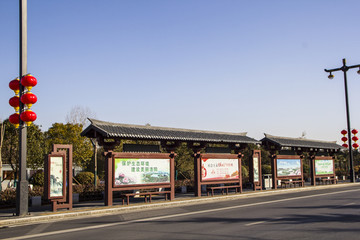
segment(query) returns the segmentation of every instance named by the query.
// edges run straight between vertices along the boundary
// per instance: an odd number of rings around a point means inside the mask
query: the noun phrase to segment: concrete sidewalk
[[[29,216],[23,217],[15,216],[15,209],[0,209],[0,227],[7,227],[17,225],[31,224],[52,221],[60,221],[68,219],[83,217],[107,215],[108,214],[115,214],[141,210],[179,206],[209,203],[209,201],[222,201],[253,197],[259,197],[271,194],[284,194],[296,192],[320,190],[327,188],[339,188],[353,186],[359,186],[360,183],[339,183],[341,184],[314,186],[308,186],[297,188],[292,188],[273,190],[253,191],[245,188],[242,194],[229,193],[229,195],[224,195],[218,194],[213,197],[208,197],[204,195],[201,197],[194,197],[193,193],[182,194],[178,192],[174,201],[166,201],[161,197],[154,197],[152,203],[144,203],[142,199],[133,199],[130,205],[123,205],[119,202],[114,202],[114,206],[104,206],[104,201],[82,202],[74,204],[72,210],[60,210],[56,212],[51,212],[51,205],[46,205],[35,208],[29,207]]]

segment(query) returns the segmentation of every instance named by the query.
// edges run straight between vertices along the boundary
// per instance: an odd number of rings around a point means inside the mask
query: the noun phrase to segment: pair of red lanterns
[[[358,130],[354,129],[350,132],[354,135],[352,138],[352,139],[354,142],[355,143],[351,146],[355,149],[359,148],[359,144],[356,142],[360,139],[355,135],[358,133]],[[341,133],[344,136],[340,139],[345,143],[342,146],[346,148],[350,147],[349,146],[347,143],[348,141],[348,137],[347,139],[346,134],[349,133],[345,130],[342,130]]]
[[[37,85],[37,80],[33,75],[27,74],[21,78],[21,81],[17,78],[9,82],[9,88],[15,92],[15,96],[9,99],[9,103],[15,110],[16,113],[12,114],[9,118],[10,123],[12,123],[17,128],[20,123],[20,119],[28,125],[26,126],[30,126],[32,122],[36,120],[37,116],[31,109],[32,105],[36,103],[37,99],[36,95],[30,92],[32,88]],[[20,88],[20,84],[25,87],[27,91],[22,94],[21,99],[19,96]],[[20,101],[24,104],[26,107],[20,116],[19,111],[20,105]]]

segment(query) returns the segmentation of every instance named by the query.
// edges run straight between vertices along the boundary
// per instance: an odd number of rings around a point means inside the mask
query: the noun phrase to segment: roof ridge
[[[301,138],[302,137],[297,138],[285,137],[280,136],[276,136],[264,133],[265,137],[268,138],[273,138],[289,140],[307,141],[312,142],[329,143],[332,143],[337,144],[337,141],[331,141],[317,140]]]
[[[115,126],[132,127],[147,129],[163,130],[174,131],[181,131],[188,132],[203,133],[220,134],[224,134],[238,136],[247,136],[247,132],[240,133],[222,132],[217,131],[201,130],[188,129],[178,128],[162,127],[154,126],[140,125],[130,124],[116,123],[99,120],[90,118],[88,118],[92,125],[111,125]]]

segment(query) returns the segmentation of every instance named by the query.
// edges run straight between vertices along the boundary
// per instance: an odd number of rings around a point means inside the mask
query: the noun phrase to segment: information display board
[[[302,169],[301,160],[299,159],[294,159],[296,158],[292,159],[277,159],[276,163],[277,169],[276,167],[277,172],[277,176],[280,177],[298,176],[301,177],[302,175]]]
[[[330,175],[334,174],[334,160],[332,159],[315,159],[315,174],[318,175]]]
[[[260,180],[259,162],[259,158],[257,157],[253,157],[253,174],[254,180],[252,181],[257,182],[261,181]]]
[[[166,183],[170,183],[170,159],[146,159],[124,158],[114,158],[114,187],[128,185],[149,184]]]
[[[202,181],[222,180],[229,179],[238,179],[239,177],[239,168],[238,159],[213,159],[203,158],[201,159]]]
[[[48,156],[48,160],[47,167],[48,165],[47,177],[48,181],[47,188],[48,199],[61,199],[65,198],[66,185],[65,182],[65,174],[66,170],[65,161],[65,155],[59,154],[51,154]]]

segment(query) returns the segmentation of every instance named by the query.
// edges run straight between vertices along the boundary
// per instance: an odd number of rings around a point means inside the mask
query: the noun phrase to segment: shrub
[[[249,171],[247,166],[242,165],[242,171],[241,169],[242,177],[242,181],[243,183],[247,183],[249,180]]]
[[[176,180],[175,183],[175,187],[178,188],[182,186],[187,186],[189,187],[194,185],[194,181],[189,179],[185,179],[183,180]]]
[[[94,185],[89,185],[91,184],[87,185],[73,185],[73,193],[78,193],[79,195],[80,201],[88,201],[99,200],[103,199],[103,195],[104,189],[105,191],[104,185],[98,185],[95,189]]]
[[[262,174],[271,174],[271,165],[267,165],[266,164],[262,165]]]
[[[241,169],[242,173],[242,178],[248,178],[249,176],[249,171],[247,166],[242,165],[242,171]]]
[[[44,192],[43,190],[45,189],[41,186],[34,186],[32,190],[29,191],[29,197],[38,196],[43,196]]]
[[[85,186],[83,185],[73,185],[73,193],[79,193],[80,194],[84,192]]]
[[[15,206],[16,204],[16,189],[7,189],[3,191],[2,191],[0,195],[0,205],[11,206]]]
[[[76,180],[77,180],[79,184],[86,185],[90,185],[94,183],[94,174],[90,172],[81,172],[76,175]],[[97,177],[97,182],[99,182],[99,180]]]
[[[336,168],[335,172],[337,176],[347,176],[348,174],[349,173],[345,170],[347,169],[340,168]]]
[[[29,183],[34,185],[35,186],[39,186],[43,187],[44,185],[44,172],[42,171],[38,171],[34,174],[33,174],[29,180]]]

